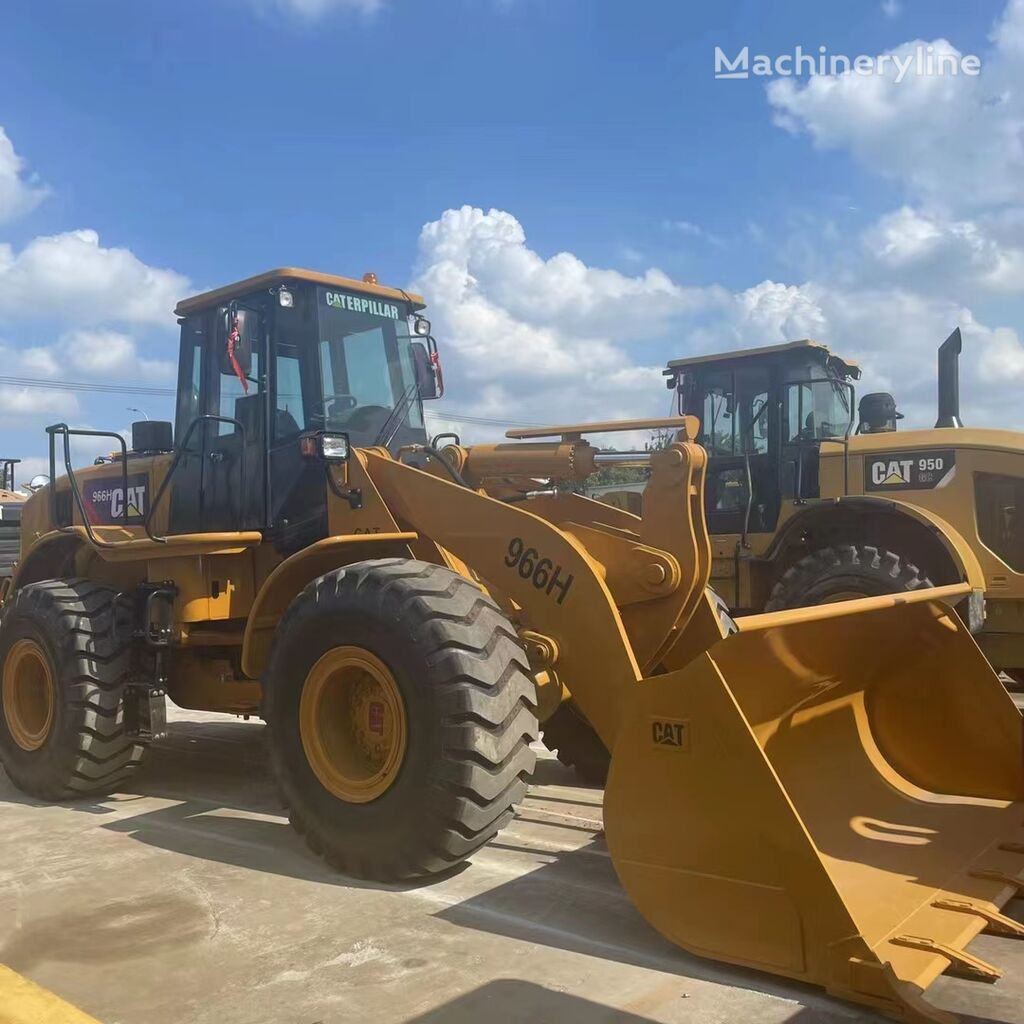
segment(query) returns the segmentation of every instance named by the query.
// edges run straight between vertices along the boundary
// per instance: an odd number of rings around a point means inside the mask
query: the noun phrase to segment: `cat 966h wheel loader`
[[[163,728],[164,694],[183,707],[261,714],[269,725],[271,759],[293,823],[313,849],[346,873],[384,879],[431,874],[468,857],[507,822],[531,772],[537,726],[570,696],[612,753],[604,817],[609,848],[621,881],[643,914],[672,941],[700,955],[800,979],[906,1020],[946,1020],[921,995],[946,970],[990,982],[999,972],[967,951],[969,941],[984,929],[1018,937],[1024,929],[999,911],[1024,884],[1024,756],[1020,715],[951,606],[968,592],[964,583],[731,621],[708,586],[711,553],[702,504],[706,458],[693,417],[651,422],[674,433],[668,448],[654,453],[641,518],[573,494],[536,494],[502,480],[555,477],[604,460],[584,436],[623,424],[552,427],[546,440],[439,450],[424,434],[421,401],[440,391],[436,351],[419,298],[375,283],[283,269],[180,303],[182,335],[177,424],[137,424],[133,442],[105,464],[66,474],[25,503],[22,556],[0,618],[0,753],[9,776],[25,791],[48,800],[108,788],[124,779]],[[54,465],[74,430],[50,427]]]

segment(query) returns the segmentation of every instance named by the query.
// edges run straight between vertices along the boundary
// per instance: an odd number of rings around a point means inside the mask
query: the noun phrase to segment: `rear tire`
[[[125,734],[121,694],[131,671],[130,628],[120,619],[115,590],[86,580],[75,579],[38,582],[16,590],[4,607],[0,627],[0,712],[0,760],[15,786],[36,798],[52,801],[83,795],[107,792],[124,782],[140,763],[144,749],[137,739]]]
[[[869,545],[842,544],[821,549],[806,556],[786,571],[773,588],[765,608],[769,612],[863,597],[912,591],[933,586],[932,581],[913,564],[895,552]]]
[[[407,559],[383,559],[358,563],[321,576],[296,597],[279,624],[264,679],[271,757],[291,822],[315,853],[346,874],[385,882],[442,872],[465,860],[505,826],[525,792],[536,756],[530,745],[537,738],[536,687],[517,633],[494,602],[470,581],[441,566]],[[325,742],[321,744],[302,699],[305,690],[332,695],[327,706],[347,713],[333,716],[355,724],[338,728],[322,715]],[[360,776],[351,766],[359,745],[372,733],[381,739],[395,737],[392,753],[383,754]],[[340,654],[368,666],[360,677],[339,676],[333,684],[323,683],[323,668]],[[338,697],[378,685],[377,707]],[[345,733],[344,750],[332,760],[317,753],[335,744],[339,732]],[[337,766],[342,781],[332,787],[331,765]]]

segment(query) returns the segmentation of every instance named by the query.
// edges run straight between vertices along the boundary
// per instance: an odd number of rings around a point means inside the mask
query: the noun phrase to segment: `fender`
[[[983,598],[986,587],[985,573],[969,542],[962,533],[942,517],[921,507],[890,498],[867,496],[847,496],[809,507],[790,519],[779,532],[763,557],[767,560],[774,559],[800,531],[815,522],[825,522],[835,509],[903,517],[915,523],[935,538],[946,553],[962,581],[969,583],[972,591],[970,598],[970,626],[973,631],[981,626],[983,619]]]
[[[369,558],[394,556],[411,558],[408,544],[419,537],[414,531],[385,533],[331,536],[314,543],[285,559],[268,576],[256,596],[246,623],[242,651],[242,670],[250,678],[258,678],[264,669],[274,631],[282,615],[297,593],[313,580],[335,569]]]
[[[15,565],[13,575],[7,593],[11,593],[17,588],[26,584],[53,578],[60,574],[58,567],[73,562],[75,554],[84,545],[79,535],[59,530],[54,530],[35,541],[25,555]],[[22,540],[22,552],[26,542]]]

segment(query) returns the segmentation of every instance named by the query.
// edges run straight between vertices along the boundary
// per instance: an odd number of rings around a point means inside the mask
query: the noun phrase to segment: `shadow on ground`
[[[406,1020],[405,1024],[479,1024],[482,1020],[495,1024],[655,1024],[652,1018],[604,1006],[583,998],[527,981],[499,978],[423,1014]]]
[[[701,980],[794,1001],[793,1021],[802,1024],[881,1020],[860,1008],[830,1001],[816,988],[689,955],[658,935],[641,917],[619,885],[597,822],[602,790],[579,786],[572,771],[550,759],[540,760],[534,785],[557,788],[537,798],[545,805],[566,809],[565,815],[530,801],[522,808],[516,828],[497,837],[492,848],[547,861],[480,894],[446,906],[435,915],[451,924],[675,975],[684,991],[686,980]],[[153,748],[128,792],[100,801],[68,803],[74,810],[107,819],[99,827],[131,836],[136,841],[191,857],[333,886],[399,891],[433,884],[437,879],[402,886],[358,881],[338,875],[307,849],[285,820],[267,771],[262,724],[220,721],[174,721],[169,740]],[[74,955],[104,959],[145,954],[192,939],[194,930],[205,926],[176,907],[173,896],[156,896],[148,903],[105,907],[95,921],[47,918],[19,931],[0,955],[0,960],[30,965],[46,943],[61,943],[60,935],[93,934],[94,951]],[[449,1024],[487,1019],[493,1024],[529,1022],[646,1024],[642,1011],[612,1009],[526,981],[499,979],[413,1020],[409,1024]],[[972,1024],[1024,1024],[1020,985],[1005,991],[944,977],[928,995],[932,1002],[962,1014]],[[132,804],[146,797],[168,802],[163,806],[132,815]],[[6,785],[1,801],[35,803]],[[1021,900],[1005,911],[1021,918]],[[978,955],[998,962],[998,957],[971,946]]]

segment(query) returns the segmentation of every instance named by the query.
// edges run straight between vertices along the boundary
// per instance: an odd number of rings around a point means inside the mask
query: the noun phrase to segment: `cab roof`
[[[669,371],[680,368],[717,363],[727,363],[736,360],[775,358],[784,360],[788,356],[795,359],[803,356],[830,368],[846,377],[859,379],[861,375],[860,367],[855,363],[832,353],[828,346],[810,339],[802,339],[781,344],[764,346],[716,354],[690,357],[669,361],[668,366]]]
[[[419,295],[361,280],[353,279],[295,267],[282,267],[259,274],[228,285],[181,300],[175,308],[175,316],[186,316],[223,303],[260,289],[267,288],[290,281],[309,282],[410,303],[413,310],[425,308],[425,302]]]

